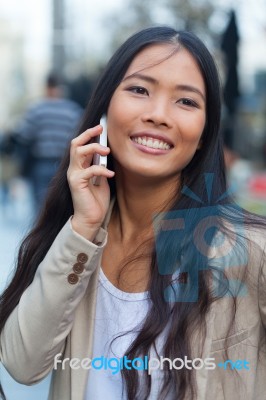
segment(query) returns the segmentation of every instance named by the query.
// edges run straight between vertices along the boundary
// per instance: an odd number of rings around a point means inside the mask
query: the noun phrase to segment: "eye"
[[[137,94],[143,95],[146,94],[148,95],[149,94],[147,90],[148,89],[143,88],[145,87],[137,86],[133,86],[126,89],[129,91]]]
[[[195,101],[188,98],[182,98],[177,101],[177,102],[182,104],[183,105],[190,107],[197,107],[198,109],[198,105]]]

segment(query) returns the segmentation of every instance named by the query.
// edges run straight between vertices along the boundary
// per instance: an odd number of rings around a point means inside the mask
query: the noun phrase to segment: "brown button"
[[[85,268],[83,264],[79,263],[76,263],[75,265],[74,263],[73,270],[76,274],[80,274],[84,271],[84,267]]]
[[[68,282],[71,284],[75,284],[77,283],[79,279],[77,275],[73,273],[72,273],[68,275]]]
[[[84,253],[80,253],[79,255],[78,253],[77,260],[78,262],[83,264],[87,262],[88,260],[88,255]]]

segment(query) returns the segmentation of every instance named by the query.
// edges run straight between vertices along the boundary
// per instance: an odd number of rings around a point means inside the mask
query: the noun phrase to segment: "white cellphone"
[[[103,129],[102,133],[95,138],[96,139],[96,143],[98,143],[103,146],[107,146],[107,122],[106,117],[107,116],[103,115],[100,121],[100,125],[104,128]],[[98,165],[102,166],[107,167],[107,156],[103,156],[97,153],[95,153],[93,157],[93,165]],[[94,176],[92,179],[92,183],[97,186],[99,186],[101,181],[101,176]]]

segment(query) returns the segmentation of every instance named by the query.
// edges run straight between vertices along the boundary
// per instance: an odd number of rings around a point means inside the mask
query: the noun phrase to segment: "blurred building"
[[[49,67],[47,58],[33,58],[27,48],[27,37],[23,29],[23,24],[10,24],[10,21],[0,17],[0,52],[1,56],[0,71],[0,99],[1,103],[0,112],[0,132],[11,129],[24,110],[29,100],[40,96],[42,91],[42,82],[47,73]]]
[[[21,34],[13,29],[8,22],[4,20],[0,20],[0,52],[1,56],[0,71],[0,89],[1,87],[0,96],[1,103],[0,112],[0,127],[3,129],[6,125],[10,116],[10,111],[18,100],[23,95],[24,89],[24,78],[23,55],[24,40]]]

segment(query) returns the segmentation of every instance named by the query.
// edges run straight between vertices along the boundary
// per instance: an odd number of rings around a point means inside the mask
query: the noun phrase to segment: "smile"
[[[131,140],[143,146],[150,148],[156,149],[169,150],[171,146],[167,143],[154,138],[143,136],[145,137],[135,137],[131,138]]]

